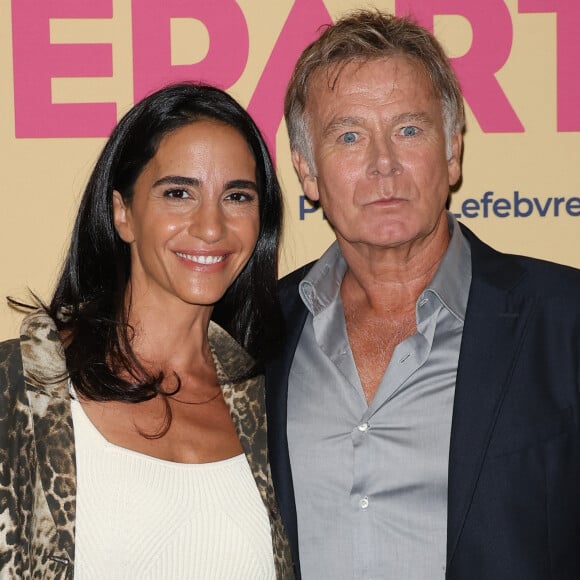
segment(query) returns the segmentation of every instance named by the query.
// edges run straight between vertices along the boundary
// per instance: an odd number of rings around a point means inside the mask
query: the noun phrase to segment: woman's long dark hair
[[[246,267],[216,306],[212,317],[228,330],[260,364],[270,345],[275,344],[281,324],[276,295],[277,254],[282,218],[281,193],[270,156],[260,132],[247,112],[227,93],[207,85],[183,83],[168,86],[152,94],[134,106],[119,122],[101,152],[82,197],[67,256],[53,296],[47,310],[66,339],[65,351],[68,371],[76,390],[84,397],[95,400],[145,401],[165,392],[161,387],[163,374],[153,375],[144,369],[131,348],[132,331],[127,321],[125,296],[130,277],[131,264],[129,247],[118,235],[113,222],[113,190],[119,191],[127,205],[131,204],[134,184],[147,163],[153,158],[163,137],[174,130],[200,120],[210,119],[232,126],[244,137],[256,161],[256,178],[259,191],[259,210],[260,228],[256,247]],[[118,375],[121,369],[135,380],[125,380]]]

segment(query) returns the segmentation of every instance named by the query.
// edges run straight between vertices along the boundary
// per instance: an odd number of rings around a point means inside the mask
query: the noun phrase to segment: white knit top
[[[181,464],[158,459],[111,444],[104,438],[87,417],[78,401],[72,400],[77,469],[77,489],[75,551],[75,580],[133,580],[228,579],[243,580],[275,579],[269,519],[244,455],[206,464]]]

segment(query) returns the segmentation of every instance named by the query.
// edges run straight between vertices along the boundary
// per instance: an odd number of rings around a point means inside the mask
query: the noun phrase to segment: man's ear
[[[113,218],[115,227],[121,239],[127,243],[133,242],[135,238],[133,232],[131,221],[130,208],[127,207],[120,192],[113,190]]]
[[[313,175],[313,171],[308,162],[302,154],[295,149],[292,153],[292,160],[294,168],[299,178],[304,194],[310,201],[314,202],[319,201],[318,183],[315,175]]]
[[[461,175],[462,138],[462,133],[458,131],[453,134],[451,141],[451,155],[448,159],[448,164],[449,184],[452,188],[457,183]]]

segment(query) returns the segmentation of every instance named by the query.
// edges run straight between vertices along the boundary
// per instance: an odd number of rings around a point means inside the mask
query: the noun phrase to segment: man
[[[271,464],[282,513],[304,579],[479,580],[580,579],[580,324],[580,271],[536,260],[501,254],[482,243],[445,210],[450,190],[459,180],[464,112],[458,82],[439,44],[429,32],[411,22],[372,11],[358,11],[331,25],[300,57],[289,85],[285,107],[294,165],[306,196],[323,208],[337,240],[319,260],[286,277],[279,290],[289,331],[286,346],[267,371]]]

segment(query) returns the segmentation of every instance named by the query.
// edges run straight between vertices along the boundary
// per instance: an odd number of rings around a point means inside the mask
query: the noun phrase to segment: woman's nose
[[[212,202],[205,201],[193,210],[192,220],[189,227],[189,231],[192,236],[199,238],[208,243],[214,243],[220,240],[224,236],[225,228],[224,217],[222,209],[219,204]]]

